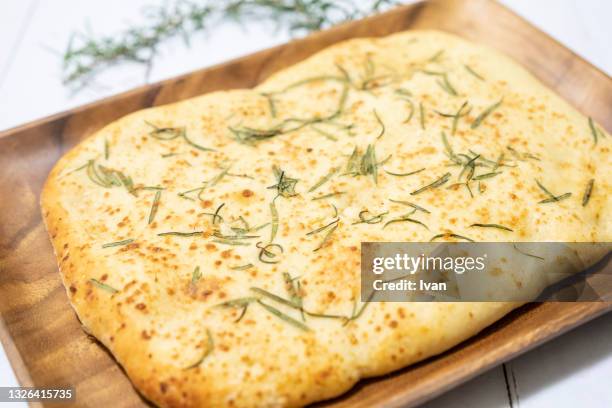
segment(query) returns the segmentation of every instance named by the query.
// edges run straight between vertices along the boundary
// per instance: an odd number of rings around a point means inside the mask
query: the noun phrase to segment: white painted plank
[[[35,10],[37,5],[37,0],[29,0],[19,1],[16,0],[12,1],[6,1],[0,4],[0,85],[8,69],[11,61],[11,57],[21,46],[21,39],[27,30],[31,16]]]

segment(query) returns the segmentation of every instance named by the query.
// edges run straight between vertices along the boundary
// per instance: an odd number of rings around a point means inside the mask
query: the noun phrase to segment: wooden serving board
[[[0,133],[0,309],[0,337],[21,384],[25,386],[75,386],[77,398],[73,405],[80,407],[146,407],[146,402],[138,395],[121,369],[106,350],[83,332],[64,292],[50,243],[41,220],[38,201],[42,185],[54,163],[76,143],[104,125],[133,111],[180,100],[215,90],[254,86],[275,71],[295,63],[331,44],[353,37],[380,36],[412,28],[429,28],[449,31],[474,41],[488,44],[512,56],[584,114],[593,117],[608,130],[612,130],[612,117],[608,114],[612,101],[612,79],[499,4],[486,0],[433,0],[399,8],[377,16],[343,25],[302,39],[217,66],[151,85]],[[319,405],[333,407],[411,406],[429,399],[495,366],[611,309],[612,303],[559,303],[531,304],[515,311],[478,335],[443,354],[385,377],[362,381],[344,396]]]

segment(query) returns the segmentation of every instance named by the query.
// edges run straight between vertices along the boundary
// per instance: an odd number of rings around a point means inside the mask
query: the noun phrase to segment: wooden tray
[[[348,38],[364,36],[380,36],[412,28],[431,28],[449,31],[475,41],[491,45],[515,58],[545,83],[585,114],[593,117],[607,129],[611,131],[612,79],[500,5],[486,0],[434,1],[401,7],[381,15],[348,24],[217,66],[151,85],[0,133],[0,292],[0,337],[21,384],[25,386],[48,386],[71,385],[76,388],[77,399],[74,405],[81,407],[140,407],[146,405],[109,353],[81,330],[79,323],[69,304],[60,280],[51,246],[39,214],[39,194],[46,176],[58,158],[79,141],[104,125],[126,114],[147,107],[176,101],[214,90],[253,86],[275,71],[295,63],[329,45]],[[337,407],[410,406],[423,402],[469,379],[486,370],[611,309],[612,303],[560,303],[532,304],[515,311],[483,332],[446,353],[385,377],[362,381],[349,394],[319,405]]]

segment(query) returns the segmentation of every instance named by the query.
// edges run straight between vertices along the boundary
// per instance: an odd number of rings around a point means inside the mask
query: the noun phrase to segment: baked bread
[[[384,38],[355,39],[340,43],[274,75],[253,89],[218,92],[133,113],[97,131],[64,156],[50,173],[41,197],[42,214],[51,237],[68,297],[86,330],[107,347],[142,394],[161,407],[248,406],[299,406],[343,394],[361,378],[385,374],[442,352],[467,339],[517,307],[519,303],[367,303],[360,301],[360,242],[423,240],[610,242],[612,234],[610,215],[610,136],[594,122],[576,111],[512,60],[496,51],[438,31],[407,31]]]

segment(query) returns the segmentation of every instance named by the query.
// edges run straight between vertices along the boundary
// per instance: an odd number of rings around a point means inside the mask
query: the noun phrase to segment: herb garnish
[[[311,201],[315,201],[328,198],[345,194],[347,192],[340,191],[338,192],[334,192],[326,194],[316,197],[312,198]]]
[[[258,299],[257,303],[264,307],[267,311],[288,323],[302,330],[306,331],[310,331],[309,327],[297,320],[289,316],[277,309],[265,303]]]
[[[333,233],[337,228],[339,224],[339,217],[329,223],[321,227],[307,233],[306,236],[318,234],[320,232],[327,230],[327,231],[323,239],[317,247],[312,251],[315,252],[323,248],[330,238]]]
[[[588,203],[591,197],[592,192],[595,180],[591,179],[587,184],[583,197],[582,202],[582,206],[586,206]]]
[[[385,159],[377,163],[375,149],[374,145],[368,145],[364,154],[361,155],[359,148],[355,147],[347,163],[344,175],[350,175],[354,176],[365,175],[371,175],[376,185],[377,184],[378,176],[377,178],[378,166],[383,164],[389,160],[391,156],[390,155]]]
[[[102,247],[103,248],[107,248],[111,247],[122,246],[127,245],[135,241],[134,239],[128,239],[124,240],[110,243],[103,244]]]
[[[161,190],[157,190],[150,211],[148,220],[148,224],[150,224],[153,222],[158,209],[161,196]]]
[[[319,188],[320,187],[328,181],[339,171],[340,167],[335,167],[330,170],[328,174],[324,176],[308,190],[308,192],[312,192]]]
[[[416,195],[427,190],[436,188],[443,185],[444,184],[450,179],[451,175],[451,173],[447,173],[442,176],[431,183],[420,188],[410,193],[412,195]]]
[[[541,204],[555,202],[557,202],[570,197],[572,192],[568,192],[557,196],[552,193],[545,187],[536,179],[535,180],[539,188],[550,197],[547,199],[542,200],[537,203]]]
[[[499,101],[486,108],[483,112],[479,114],[471,125],[471,129],[475,129],[476,128],[496,109],[502,104],[503,100],[503,98],[502,97]]]
[[[119,292],[118,290],[96,279],[92,278],[89,280],[96,286],[99,288],[111,293],[112,294]]]
[[[373,113],[377,121],[381,128],[378,135],[377,135],[376,139],[380,139],[384,134],[386,129],[384,124],[378,114],[376,110],[374,108]]]
[[[268,187],[268,189],[277,189],[277,197],[281,196],[286,198],[296,196],[295,187],[299,180],[292,178],[286,176],[284,171],[277,167],[278,166],[273,166],[273,171],[275,176],[277,180],[276,184]]]
[[[419,107],[420,125],[423,131],[424,129],[425,131],[425,109],[422,103],[423,102],[419,102]]]
[[[248,263],[248,264],[231,267],[229,268],[232,270],[240,271],[249,269],[253,267],[254,265],[250,263]]]
[[[486,224],[476,223],[469,226],[472,227],[476,227],[491,228],[495,228],[504,230],[508,231],[513,232],[513,230],[507,227],[497,224]]]
[[[168,232],[165,232],[156,234],[159,236],[172,236],[189,237],[194,236],[201,235],[205,232],[203,231],[185,232],[172,231]]]
[[[105,167],[100,165],[96,165],[94,160],[89,160],[87,164],[87,175],[91,181],[100,186],[106,188],[110,188],[114,186],[124,186],[129,193],[136,196],[136,189],[134,188],[134,184],[131,177],[125,175],[123,172]]]
[[[523,251],[519,248],[518,248],[516,244],[513,244],[514,249],[515,249],[520,253],[526,256],[532,257],[543,261],[545,260],[545,258],[535,255]]]
[[[191,280],[191,284],[196,284],[200,279],[202,275],[200,270],[200,266],[196,266],[193,271],[192,274]]]
[[[413,213],[416,212],[416,208],[412,213],[404,215],[389,221],[383,226],[383,229],[387,227],[389,225],[396,223],[405,222],[409,222],[413,223],[418,224],[429,230],[428,226],[422,222],[409,216]]]
[[[207,357],[211,354],[214,348],[214,343],[212,335],[209,329],[208,328],[206,332],[207,334],[207,345],[206,349],[200,359],[193,364],[185,368],[185,370],[194,368],[202,364]]]
[[[401,177],[413,175],[421,172],[425,170],[425,168],[421,168],[421,169],[414,171],[406,173],[397,173],[388,171],[383,169],[385,172],[386,173],[393,176]]]
[[[471,242],[475,242],[475,241],[467,237],[453,233],[443,233],[433,236],[430,240],[430,242],[434,241],[440,238],[449,238],[462,239]]]
[[[604,135],[603,131],[596,126],[592,118],[590,116],[588,119],[588,124],[593,138],[594,144],[595,145],[597,144],[599,136],[603,137]]]
[[[409,206],[415,209],[429,214],[431,212],[430,211],[418,205],[411,202],[398,200],[390,199],[389,200],[389,201],[400,204],[404,205]]]
[[[205,147],[197,144],[188,138],[187,133],[185,127],[178,128],[172,127],[159,127],[147,121],[144,122],[148,125],[154,129],[148,134],[155,138],[160,140],[167,141],[175,139],[178,137],[182,137],[186,143],[199,150],[204,151],[215,151],[214,149]]]
[[[371,217],[366,217],[366,214],[370,214],[370,211],[366,209],[359,212],[359,221],[353,222],[352,225],[363,224],[361,223],[370,224],[375,224],[379,223],[383,221],[384,216],[388,214],[388,211],[383,212],[376,215],[372,215]]]
[[[435,111],[438,115],[445,117],[453,118],[451,131],[451,135],[454,135],[456,131],[459,119],[464,116],[468,115],[471,111],[471,107],[468,105],[468,101],[465,101],[460,107],[456,113],[452,114]]]
[[[282,246],[278,244],[270,243],[266,245],[262,245],[262,242],[257,242],[256,246],[260,251],[258,258],[261,262],[269,264],[274,264],[280,262],[271,260],[275,258],[277,255],[281,254],[285,251]],[[278,254],[274,252],[275,248],[281,252]]]
[[[482,76],[472,69],[469,65],[465,64],[464,65],[465,69],[472,75],[478,79],[482,81],[486,80]]]

